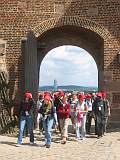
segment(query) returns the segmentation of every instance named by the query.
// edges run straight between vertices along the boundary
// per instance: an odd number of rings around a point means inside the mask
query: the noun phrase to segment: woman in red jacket
[[[57,115],[58,113],[59,122],[61,133],[62,139],[61,143],[64,144],[65,144],[68,136],[68,126],[70,114],[70,105],[67,101],[67,96],[64,96],[62,102],[58,107]]]

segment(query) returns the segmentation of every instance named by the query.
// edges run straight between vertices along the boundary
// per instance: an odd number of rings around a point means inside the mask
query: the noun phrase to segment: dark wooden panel
[[[25,91],[30,91],[33,95],[34,99],[38,98],[37,97],[38,83],[38,79],[37,64],[37,42],[33,32],[30,31],[27,35],[27,39],[25,45],[25,63],[24,61],[25,65]]]

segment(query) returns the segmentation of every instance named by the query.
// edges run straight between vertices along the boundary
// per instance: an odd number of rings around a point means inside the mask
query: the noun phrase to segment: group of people
[[[22,138],[25,125],[25,123],[27,123],[29,135],[30,135],[30,144],[34,144],[34,132],[33,134],[34,119],[36,112],[36,107],[37,109],[37,129],[41,129],[44,130],[45,144],[46,148],[50,148],[52,139],[51,135],[53,127],[58,128],[61,134],[61,144],[65,144],[67,142],[68,136],[68,128],[70,120],[71,120],[72,124],[72,128],[73,132],[76,136],[76,140],[84,140],[86,136],[86,134],[91,134],[91,122],[93,118],[95,122],[95,133],[97,136],[97,138],[101,138],[106,132],[106,128],[107,124],[108,116],[110,116],[110,105],[105,92],[91,93],[84,94],[83,92],[79,93],[66,93],[66,94],[62,91],[57,91],[59,92],[49,93],[50,92],[39,93],[38,98],[37,104],[36,105],[32,97],[32,94],[28,92],[25,93],[23,101],[21,102],[20,109],[20,119],[19,132],[17,144],[20,146],[22,143]]]

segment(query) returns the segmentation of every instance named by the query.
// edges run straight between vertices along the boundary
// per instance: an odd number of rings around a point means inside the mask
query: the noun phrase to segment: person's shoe
[[[108,133],[104,132],[103,136],[106,136],[107,134]]]
[[[22,144],[18,144],[20,143],[16,144],[16,147],[21,147]]]
[[[79,138],[74,139],[78,142],[82,139]]]
[[[103,138],[102,137],[102,136],[98,136],[97,139]]]
[[[41,146],[46,147],[47,144],[44,144]]]
[[[61,141],[61,144],[66,144],[67,138],[68,137],[63,137]]]
[[[66,140],[62,140],[61,143],[62,144],[66,144]]]
[[[46,148],[50,148],[50,144],[46,144]]]
[[[34,142],[30,142],[30,145],[34,145],[35,143]]]
[[[85,140],[85,137],[81,137],[81,140]]]

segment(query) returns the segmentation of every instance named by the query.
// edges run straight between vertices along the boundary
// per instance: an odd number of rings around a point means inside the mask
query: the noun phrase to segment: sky
[[[54,79],[56,79],[59,86],[60,85],[72,85],[85,86],[87,87],[92,86],[97,87],[98,85],[98,71],[96,63],[93,58],[88,52],[81,48],[74,46],[61,46],[56,48],[55,48],[48,52],[41,64],[40,71],[40,80],[39,85],[42,86],[51,85],[52,87],[54,83]]]

